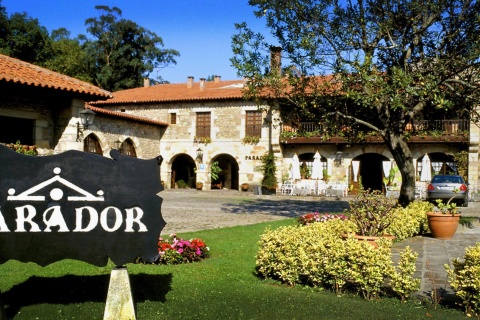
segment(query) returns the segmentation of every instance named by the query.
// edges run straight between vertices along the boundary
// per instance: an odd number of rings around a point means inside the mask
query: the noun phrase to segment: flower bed
[[[327,213],[321,214],[317,212],[313,213],[309,213],[301,216],[297,219],[298,224],[301,225],[308,225],[315,222],[324,222],[335,219],[346,220],[348,219],[348,217],[342,214],[331,214]]]
[[[179,238],[173,233],[169,238],[165,239],[161,237],[159,238],[158,245],[159,256],[158,263],[165,264],[178,264],[199,261],[209,257],[209,250],[204,241],[198,238],[187,240]]]

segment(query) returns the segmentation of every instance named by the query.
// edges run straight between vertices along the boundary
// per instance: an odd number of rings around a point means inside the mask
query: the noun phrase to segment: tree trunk
[[[400,205],[404,207],[415,200],[415,178],[416,172],[414,167],[412,154],[406,142],[401,134],[389,133],[385,138],[385,142],[391,153],[398,167],[402,177],[402,182],[400,191],[400,195],[398,200]]]

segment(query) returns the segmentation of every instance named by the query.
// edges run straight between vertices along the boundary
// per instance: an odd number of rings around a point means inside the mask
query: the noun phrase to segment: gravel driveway
[[[188,189],[167,189],[158,194],[163,198],[162,209],[162,214],[167,224],[161,234],[179,233],[241,225],[246,225],[295,217],[312,212],[341,212],[348,207],[348,198],[341,199],[324,197],[276,196],[262,196],[254,195],[250,192],[244,192],[229,190],[222,190],[200,191]]]

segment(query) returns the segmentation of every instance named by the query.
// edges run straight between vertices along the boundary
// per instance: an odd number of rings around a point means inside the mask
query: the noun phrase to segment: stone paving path
[[[308,213],[317,211],[321,213],[328,212],[336,213],[341,212],[348,207],[349,198],[343,198],[302,196],[256,196],[251,193],[228,190],[218,190],[206,191],[169,189],[158,194],[164,199],[162,206],[162,214],[167,224],[161,234],[179,233],[241,225],[245,225],[296,217]],[[421,288],[417,294],[429,297],[434,287],[444,291],[443,300],[453,299],[453,293],[448,284],[444,264],[451,264],[452,259],[464,256],[466,247],[475,245],[480,239],[480,225],[478,221],[471,226],[460,226],[455,236],[450,240],[440,240],[427,237],[415,237],[399,243],[395,243],[393,247],[393,261],[397,260],[400,251],[408,245],[414,251],[419,253],[416,276],[422,278]],[[468,208],[461,208],[462,215],[480,219],[480,202],[470,202]]]

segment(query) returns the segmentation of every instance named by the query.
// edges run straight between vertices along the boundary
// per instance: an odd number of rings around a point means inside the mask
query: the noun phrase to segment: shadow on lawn
[[[342,213],[345,209],[349,208],[349,202],[346,200],[326,200],[310,201],[291,199],[274,200],[266,199],[256,199],[254,200],[249,200],[234,204],[227,203],[222,206],[222,210],[235,214],[238,213],[246,214],[251,213],[265,213],[279,216],[292,217],[297,217],[304,214],[313,212],[324,213]]]
[[[26,281],[13,287],[9,290],[3,293],[1,297],[4,305],[7,318],[11,319],[25,306],[39,304],[65,304],[89,302],[106,302],[107,295],[110,278],[110,275],[83,276],[67,275],[56,278],[50,278],[33,276]],[[165,302],[167,293],[171,290],[172,274],[162,275],[134,274],[129,276],[134,303],[143,302],[147,300],[152,301]]]

